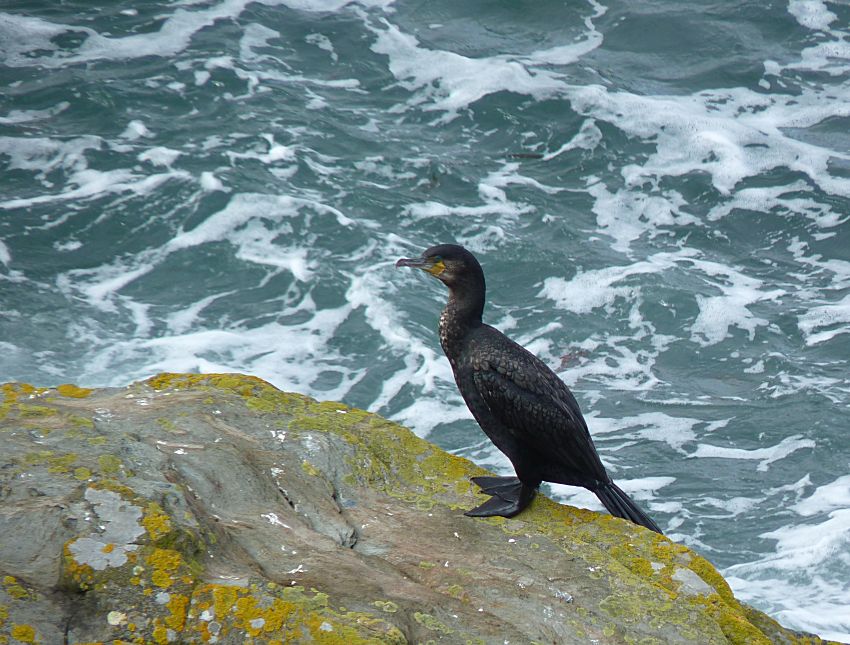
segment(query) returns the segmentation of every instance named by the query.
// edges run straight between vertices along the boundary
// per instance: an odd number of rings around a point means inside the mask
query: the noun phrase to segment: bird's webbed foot
[[[500,516],[510,518],[522,511],[532,500],[538,487],[524,484],[516,477],[481,476],[472,478],[473,483],[479,486],[484,493],[492,495],[490,499],[478,506],[466,512],[465,515],[472,517],[481,517]]]
[[[471,478],[471,481],[479,487],[484,494],[497,495],[504,493],[508,495],[515,494],[521,484],[519,478],[512,476],[479,476]]]

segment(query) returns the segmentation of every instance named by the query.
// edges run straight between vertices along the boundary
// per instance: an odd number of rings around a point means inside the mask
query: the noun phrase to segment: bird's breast
[[[445,311],[441,314],[439,326],[439,332],[440,342],[445,354],[453,364],[463,351],[465,331],[453,315],[449,311]]]

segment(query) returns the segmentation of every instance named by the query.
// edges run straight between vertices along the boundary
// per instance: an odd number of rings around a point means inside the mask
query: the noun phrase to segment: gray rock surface
[[[279,391],[259,379],[237,375],[162,375],[121,389],[86,390],[69,385],[50,390],[19,384],[4,385],[0,414],[0,643],[214,643],[727,643],[816,643],[819,639],[793,633],[761,613],[738,603],[723,579],[707,561],[686,548],[620,519],[556,504],[541,496],[518,518],[471,519],[461,513],[482,501],[467,479],[484,471],[419,439],[404,428],[366,412]]]

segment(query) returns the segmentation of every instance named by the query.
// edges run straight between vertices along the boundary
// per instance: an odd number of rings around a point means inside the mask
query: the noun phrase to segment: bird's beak
[[[445,265],[441,259],[433,258],[402,258],[397,261],[395,265],[397,267],[408,267],[421,269],[435,276],[439,276],[445,269]]]

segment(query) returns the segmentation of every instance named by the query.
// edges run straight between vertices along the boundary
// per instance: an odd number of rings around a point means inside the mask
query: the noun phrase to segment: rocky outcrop
[[[279,391],[259,379],[237,375],[162,375],[122,389],[37,388],[21,384],[4,385],[0,416],[0,643],[361,643],[652,643],[789,643],[818,641],[786,630],[765,615],[739,603],[715,568],[691,550],[622,520],[553,503],[541,495],[518,518],[471,519],[461,513],[482,501],[467,479],[483,472],[466,460],[448,454],[394,423],[357,409]]]

